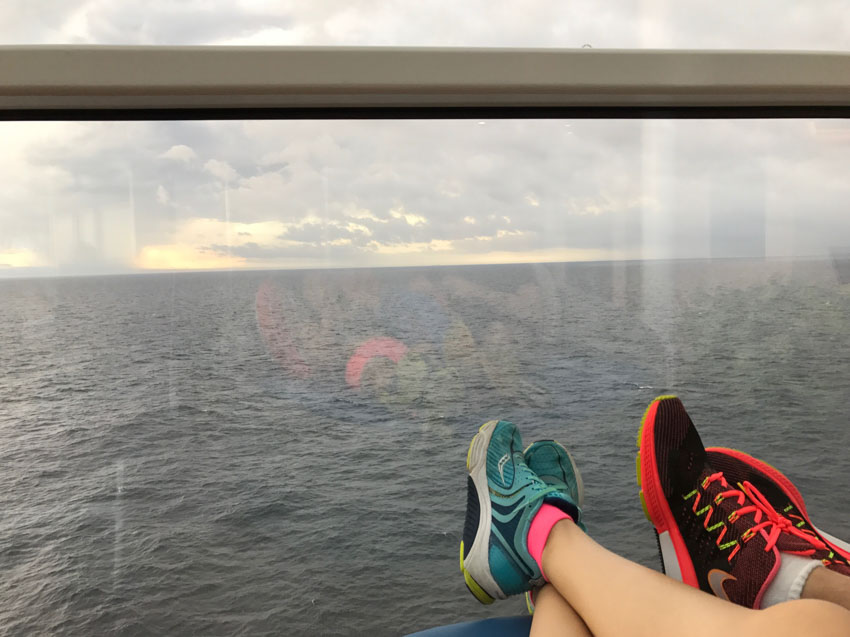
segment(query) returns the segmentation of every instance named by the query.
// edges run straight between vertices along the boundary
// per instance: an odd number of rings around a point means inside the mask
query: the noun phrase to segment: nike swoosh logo
[[[710,587],[713,592],[718,598],[728,601],[730,600],[725,590],[723,585],[725,581],[736,581],[737,578],[722,570],[718,569],[711,569],[706,576]]]

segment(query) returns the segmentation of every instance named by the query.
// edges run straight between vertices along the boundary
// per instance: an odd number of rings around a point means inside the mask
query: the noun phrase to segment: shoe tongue
[[[778,516],[778,523],[782,529],[777,538],[775,545],[778,551],[785,553],[809,555],[814,558],[819,559],[828,558],[830,553],[815,536],[811,536],[812,542],[807,539],[810,535],[798,527],[793,527],[793,521],[778,514],[773,514]],[[767,526],[763,532],[768,535],[774,531],[775,527]],[[764,511],[765,519],[769,516],[768,511]]]
[[[808,553],[816,548],[813,544],[800,537],[787,532],[782,532],[776,542],[776,547],[780,552],[795,553]],[[820,556],[819,554],[824,551],[817,550],[813,556]]]
[[[544,497],[544,503],[557,507],[570,516],[574,522],[581,525],[581,511],[576,504],[572,502],[568,496],[557,491],[553,491]]]

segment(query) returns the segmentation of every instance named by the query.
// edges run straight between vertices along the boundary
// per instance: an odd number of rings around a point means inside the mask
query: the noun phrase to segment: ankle
[[[530,525],[527,537],[527,545],[529,553],[540,569],[542,577],[547,580],[543,563],[545,550],[548,545],[550,536],[554,528],[564,523],[574,524],[572,518],[562,510],[548,504],[543,504],[535,515]]]
[[[808,577],[802,590],[801,598],[816,599],[832,602],[850,610],[850,577],[822,567],[814,569]]]
[[[550,566],[559,556],[563,556],[563,548],[565,544],[569,544],[573,533],[585,535],[571,519],[564,519],[555,524],[552,528],[542,554],[541,559],[541,573],[548,563]]]

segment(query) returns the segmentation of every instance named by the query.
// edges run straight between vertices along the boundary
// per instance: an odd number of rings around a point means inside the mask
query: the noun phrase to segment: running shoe
[[[524,459],[521,437],[517,428],[507,421],[490,421],[482,426],[471,442],[467,456],[468,484],[467,512],[460,549],[460,567],[469,591],[481,602],[487,604],[527,591],[544,582],[540,570],[528,551],[527,536],[532,519],[544,502],[560,508],[575,520],[580,518],[579,508],[569,495],[545,483],[529,468]]]
[[[723,472],[728,482],[735,484],[750,482],[763,494],[772,507],[793,523],[796,528],[815,537],[825,544],[829,550],[825,557],[821,558],[828,567],[834,564],[847,566],[850,555],[850,545],[843,541],[815,527],[808,515],[803,498],[799,491],[787,477],[774,467],[741,451],[725,448],[715,447],[706,449],[709,464]]]
[[[676,396],[662,396],[652,402],[645,413],[638,436],[637,470],[641,501],[646,515],[655,527],[666,574],[687,584],[746,607],[759,608],[765,592],[781,565],[781,551],[815,557],[827,550],[826,545],[817,538],[802,531],[776,512],[751,482],[734,485],[708,462],[708,456],[699,436],[681,401]]]
[[[581,474],[570,453],[563,445],[553,440],[542,440],[531,443],[524,451],[524,459],[529,468],[544,482],[548,485],[557,487],[560,491],[568,495],[573,502],[581,509],[583,506],[584,494]]]
[[[583,483],[581,474],[570,453],[563,445],[553,440],[543,440],[534,442],[525,449],[524,458],[527,465],[542,481],[568,495],[573,502],[581,509],[584,501]],[[535,605],[534,600],[536,589],[525,592],[526,604],[529,614],[533,614]],[[577,524],[582,530],[586,531],[583,521],[579,520]]]

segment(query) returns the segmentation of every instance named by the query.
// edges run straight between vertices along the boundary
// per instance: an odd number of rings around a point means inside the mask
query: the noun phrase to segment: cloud
[[[235,181],[238,177],[238,173],[232,168],[228,162],[220,160],[210,159],[204,165],[204,169],[211,174],[226,183]]]
[[[158,185],[156,193],[156,198],[158,202],[162,205],[167,205],[170,201],[170,197],[168,192],[162,185]]]
[[[420,242],[389,244],[384,244],[374,241],[367,244],[367,248],[379,254],[387,254],[394,255],[427,252],[425,251],[438,252],[449,251],[453,249],[453,242],[446,240],[435,240],[427,242]]]
[[[180,243],[192,244],[199,247],[214,244],[240,245],[251,242],[256,243],[272,243],[288,231],[287,225],[279,221],[271,221],[255,223],[237,223],[211,218],[191,218],[180,222],[174,237]]]
[[[244,257],[232,254],[232,248],[236,246],[266,244],[271,245],[278,243],[280,235],[286,231],[286,225],[275,221],[249,224],[241,223],[230,223],[217,219],[195,217],[183,220],[178,224],[168,243],[158,243],[142,246],[134,264],[141,269],[187,270],[200,269],[233,268],[245,266],[248,262]]]
[[[309,24],[290,28],[276,27],[261,28],[260,30],[251,33],[222,38],[215,43],[219,45],[240,46],[290,46],[299,45],[312,39],[314,31]]]
[[[27,268],[36,267],[44,265],[36,252],[26,249],[11,249],[9,250],[0,250],[0,267],[7,268]]]
[[[400,205],[400,207],[390,210],[390,215],[396,219],[403,219],[408,225],[413,226],[428,224],[428,220],[423,216],[405,211],[404,207]]]
[[[245,258],[220,253],[213,250],[207,250],[179,244],[164,244],[144,246],[136,259],[136,267],[143,270],[187,270],[226,269],[243,267],[246,262]]]
[[[172,146],[166,151],[160,155],[160,158],[174,160],[184,162],[188,162],[198,157],[193,149],[183,144],[178,144]]]
[[[365,220],[380,223],[387,223],[389,219],[383,219],[378,217],[368,209],[358,207],[354,205],[349,205],[348,207],[343,209],[343,215],[352,219]]]
[[[116,0],[5,0],[0,6],[0,34],[8,44],[65,43],[198,45],[203,44],[262,45],[484,46],[577,47],[590,43],[594,48],[695,48],[845,50],[848,36],[847,5],[841,0],[824,0],[810,4],[789,0],[753,0],[735,14],[737,19],[731,19],[727,4],[707,2],[656,3],[613,0],[603,5],[592,1],[526,0],[519,9],[514,3],[498,4],[481,0],[459,3],[448,0],[408,4],[366,0],[346,2],[260,2],[256,0],[214,0],[183,2],[152,0],[140,4]]]

